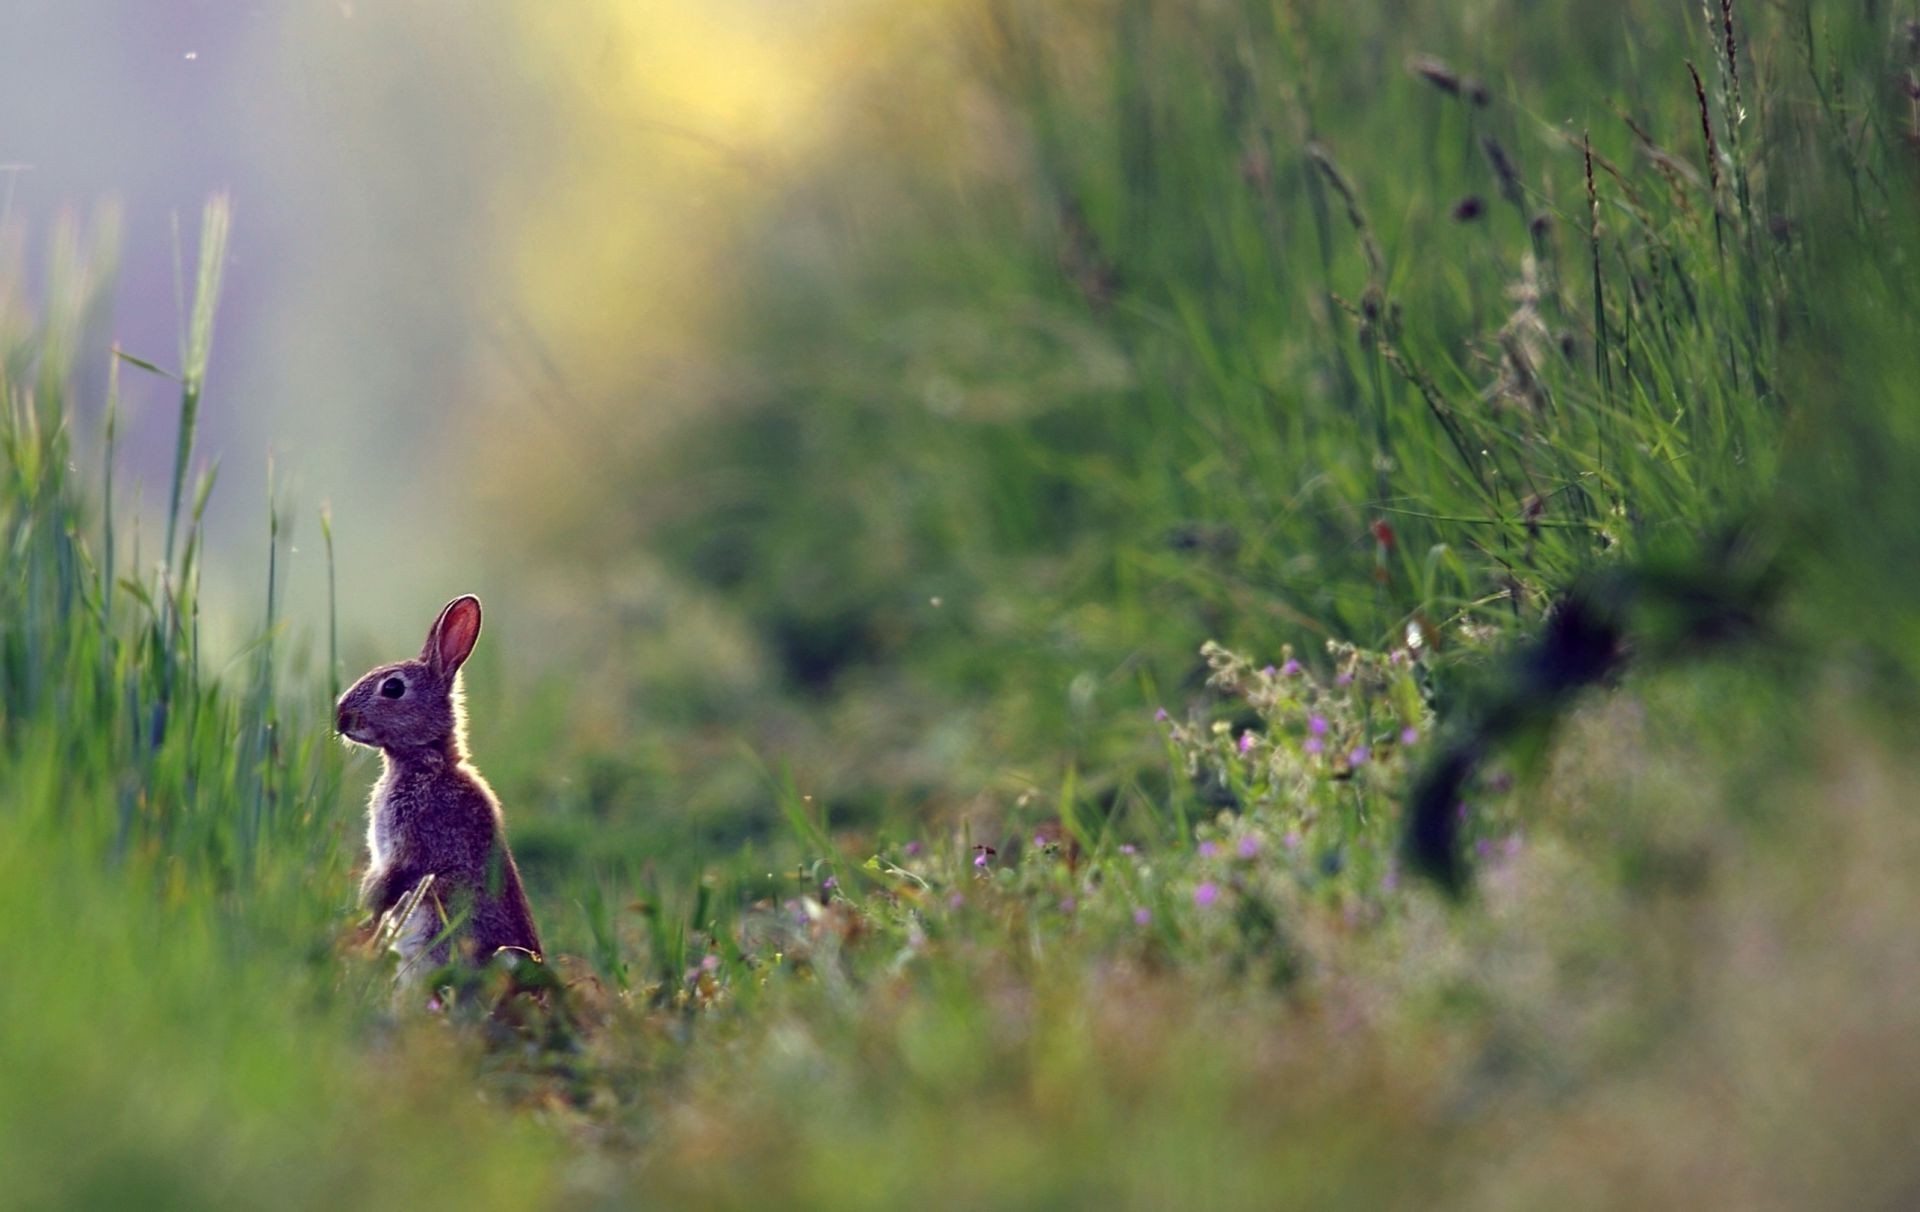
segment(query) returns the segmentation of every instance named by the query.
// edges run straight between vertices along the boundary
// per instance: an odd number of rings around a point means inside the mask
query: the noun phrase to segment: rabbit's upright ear
[[[481,629],[482,612],[479,598],[469,594],[455,599],[444,608],[431,629],[422,656],[437,678],[450,679],[472,652]]]

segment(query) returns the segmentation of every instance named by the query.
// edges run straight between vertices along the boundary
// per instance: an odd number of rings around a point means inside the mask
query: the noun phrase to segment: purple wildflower
[[[1335,682],[1336,686],[1341,687],[1346,687],[1352,684],[1355,676],[1350,672],[1342,672],[1336,677]]]
[[[950,895],[948,902],[949,908],[957,910],[965,905],[966,899],[964,894],[956,891]]]
[[[1315,736],[1325,736],[1329,730],[1329,723],[1323,715],[1315,714],[1309,718],[1309,732]]]
[[[1154,717],[1155,721],[1160,722],[1166,722],[1170,717],[1166,709],[1163,707],[1156,710]]]
[[[1417,743],[1420,737],[1418,729],[1412,726],[1406,726],[1400,733],[1401,744],[1410,746]]]
[[[1370,759],[1370,750],[1368,746],[1362,745],[1356,747],[1349,753],[1349,765],[1356,767],[1363,765]]]
[[[1396,649],[1389,654],[1389,663],[1392,665],[1399,665],[1405,660],[1406,654],[1404,650]]]
[[[1198,847],[1198,852],[1201,857],[1206,858],[1210,858],[1215,857],[1218,853],[1218,848],[1217,844],[1211,841],[1202,841]]]
[[[1320,755],[1324,749],[1324,744],[1319,737],[1309,737],[1302,747],[1308,755]]]
[[[708,973],[717,972],[721,965],[721,958],[716,954],[709,953],[702,958],[700,966],[702,970]]]
[[[1238,742],[1238,750],[1243,755],[1249,752],[1255,743],[1255,738],[1251,729],[1242,732]]]
[[[1220,893],[1218,885],[1208,880],[1196,886],[1193,893],[1194,902],[1198,906],[1205,908],[1213,905],[1218,901]]]
[[[922,844],[916,840],[911,840],[905,843],[904,850],[905,854],[910,857],[917,856],[922,853]]]
[[[1280,672],[1283,676],[1292,677],[1298,676],[1302,673],[1303,667],[1299,661],[1289,658],[1281,666]]]
[[[1072,896],[1067,896],[1062,899],[1060,903],[1060,908],[1063,913],[1068,914],[1073,914],[1077,908],[1077,899]]]
[[[988,858],[986,852],[982,851],[974,855],[973,864],[976,869],[984,870],[988,864]]]
[[[1120,854],[1131,856],[1137,853],[1137,847],[1131,843],[1123,843],[1118,848]]]
[[[1260,849],[1260,843],[1257,837],[1250,834],[1242,837],[1237,846],[1237,854],[1241,859],[1250,860],[1257,856]]]
[[[1262,669],[1262,674],[1269,678],[1274,677],[1278,671],[1275,666],[1269,664]]]
[[[1282,841],[1285,848],[1291,851],[1298,848],[1301,840],[1297,831],[1289,830],[1283,837]]]
[[[838,887],[837,877],[829,875],[822,883],[823,891],[830,891]]]
[[[1142,927],[1147,926],[1152,921],[1152,911],[1148,908],[1143,906],[1134,908],[1132,917],[1135,924]]]

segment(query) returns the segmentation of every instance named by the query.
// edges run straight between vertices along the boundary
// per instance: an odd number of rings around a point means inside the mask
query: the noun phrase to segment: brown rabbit
[[[540,957],[541,946],[517,869],[506,842],[501,811],[491,788],[466,760],[464,699],[458,671],[473,650],[481,628],[481,603],[467,594],[450,602],[435,620],[419,658],[374,668],[344,693],[337,704],[337,729],[346,739],[382,750],[384,771],[372,790],[369,806],[369,865],[361,886],[361,900],[380,924],[380,933],[400,955],[403,984],[447,963],[455,955],[485,965],[501,948]]]

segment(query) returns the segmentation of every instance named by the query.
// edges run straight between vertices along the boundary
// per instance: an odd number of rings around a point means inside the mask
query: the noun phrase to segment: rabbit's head
[[[388,750],[411,750],[438,747],[450,738],[457,750],[465,724],[457,672],[473,650],[481,628],[481,603],[474,595],[464,595],[450,602],[435,619],[419,657],[374,668],[343,693],[336,707],[336,728],[348,740]]]

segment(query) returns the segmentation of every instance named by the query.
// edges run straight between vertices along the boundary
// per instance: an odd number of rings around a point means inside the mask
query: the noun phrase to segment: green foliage
[[[326,673],[304,667],[280,633],[288,516],[269,491],[262,632],[234,677],[215,677],[200,650],[201,520],[213,474],[188,487],[227,222],[209,206],[182,351],[180,424],[159,558],[116,530],[111,399],[98,483],[79,474],[69,352],[93,297],[55,295],[35,328],[6,311],[0,493],[0,1023],[0,1197],[27,1204],[879,1206],[1538,1206],[1545,1202],[1890,1204],[1912,1188],[1920,838],[1913,821],[1915,483],[1912,173],[1914,36],[1878,9],[1771,8],[1475,4],[1402,13],[1302,5],[1117,3],[959,5],[913,70],[966,98],[971,120],[934,151],[903,149],[921,108],[852,117],[847,153],[768,228],[765,294],[736,319],[761,387],[677,451],[729,488],[695,495],[650,555],[696,583],[670,614],[704,640],[768,654],[778,674],[698,653],[665,673],[699,690],[646,717],[665,731],[636,757],[575,682],[531,687],[478,750],[501,780],[552,962],[516,979],[494,968],[448,980],[435,1011],[391,999],[387,966],[353,935],[359,809],[320,696],[339,685],[330,609]],[[1467,703],[1496,719],[1450,804],[1479,882],[1450,902],[1398,869],[1403,791]],[[1627,585],[1584,677],[1498,680],[1500,664],[1571,586]],[[1698,642],[1729,600],[1753,607],[1754,651],[1713,656]],[[112,375],[168,371],[117,350]]]
[[[115,550],[114,515],[92,503],[111,500],[113,459],[99,485],[77,482],[67,367],[51,367],[23,354],[7,363],[0,443],[5,455],[0,511],[7,575],[0,578],[0,809],[0,963],[10,976],[0,987],[0,1167],[8,1176],[4,1202],[21,1206],[315,1206],[430,1198],[452,1165],[473,1166],[504,1206],[534,1193],[532,1163],[546,1148],[505,1125],[477,1123],[465,1100],[448,1099],[429,1077],[431,1044],[416,1053],[429,1068],[387,1081],[369,1064],[370,1030],[385,1002],[386,974],[335,949],[350,903],[353,830],[337,814],[342,765],[304,671],[291,678],[275,661],[271,611],[245,687],[228,687],[205,670],[199,646],[200,521],[212,475],[194,492],[177,563],[123,572],[97,554]],[[204,241],[191,356],[204,369],[222,245]],[[198,370],[183,379],[180,469],[193,442]],[[483,1133],[491,1143],[478,1159],[465,1158],[461,1132]],[[11,348],[53,350],[45,335],[7,334]],[[209,232],[225,221],[218,203],[209,207]],[[275,513],[273,556],[285,542]]]
[[[757,373],[716,419],[636,475],[643,515],[671,518],[648,548],[742,616],[783,697],[755,689],[735,709],[763,745],[794,731],[787,703],[861,719],[809,748],[859,756],[808,768],[860,815],[937,794],[964,799],[1006,767],[1071,763],[1109,792],[1157,764],[1128,712],[1199,676],[1193,653],[1209,638],[1258,654],[1332,638],[1383,650],[1407,630],[1533,626],[1560,590],[1593,568],[1669,552],[1739,522],[1772,499],[1794,410],[1782,352],[1830,286],[1814,226],[1880,233],[1899,207],[1903,119],[1881,85],[1904,65],[1902,35],[1873,17],[1711,9],[1704,24],[1657,3],[1539,9],[1492,2],[1387,14],[1305,4],[966,5],[870,87],[888,102],[854,109],[837,157],[767,227],[735,344]],[[937,732],[947,761],[913,761]],[[684,726],[647,708],[647,728]]]

